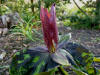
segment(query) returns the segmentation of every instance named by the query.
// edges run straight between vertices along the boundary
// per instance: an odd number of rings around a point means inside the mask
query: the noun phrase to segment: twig
[[[86,15],[88,17],[89,17],[86,12],[81,9],[78,5],[75,0],[73,0],[73,1],[78,8],[79,10],[80,8],[80,11]]]

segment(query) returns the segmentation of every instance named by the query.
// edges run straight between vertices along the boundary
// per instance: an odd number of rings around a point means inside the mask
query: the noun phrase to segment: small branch
[[[73,0],[73,1],[77,7],[79,10],[80,8],[80,11],[86,15],[88,17],[89,17],[86,13],[86,12],[81,9],[75,1],[76,0]]]

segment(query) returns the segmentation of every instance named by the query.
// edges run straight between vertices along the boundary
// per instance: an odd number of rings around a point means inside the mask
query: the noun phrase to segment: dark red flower
[[[58,30],[56,24],[56,15],[55,8],[55,4],[53,4],[51,8],[50,14],[46,8],[42,8],[41,6],[40,17],[42,24],[43,31],[45,43],[47,45],[49,52],[55,52],[58,42]],[[55,48],[55,46],[56,46],[56,47]]]

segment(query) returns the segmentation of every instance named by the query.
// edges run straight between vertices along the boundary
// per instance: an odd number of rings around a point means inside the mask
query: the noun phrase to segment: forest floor
[[[30,46],[34,47],[42,44],[38,42],[29,43],[29,40],[28,43],[25,43],[25,39],[27,38],[24,38],[19,35],[11,34],[9,34],[3,37],[0,37],[0,75],[9,75],[9,70],[8,72],[9,65],[13,56],[16,51],[22,50],[22,49]],[[63,34],[71,33],[72,35],[71,41],[78,43],[79,43],[87,48],[93,52],[93,54],[98,56],[100,53],[100,30],[80,30],[70,29],[69,27],[69,29],[66,27],[59,27],[59,32]]]

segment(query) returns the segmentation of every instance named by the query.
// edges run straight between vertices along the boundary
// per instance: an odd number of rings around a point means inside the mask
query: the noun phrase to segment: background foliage
[[[28,22],[30,17],[34,16],[35,17],[34,21],[33,18],[31,22],[34,23],[32,22],[36,21],[34,22],[39,21],[39,13],[41,5],[43,5],[47,8],[51,8],[50,7],[52,3],[56,3],[56,5],[57,9],[56,7],[57,12],[58,22],[61,21],[62,21],[65,26],[70,26],[78,28],[91,28],[89,29],[94,28],[99,29],[100,27],[99,22],[100,18],[99,20],[100,10],[99,12],[100,7],[99,0],[86,0],[88,1],[80,0],[80,2],[84,5],[80,6],[79,5],[76,1],[78,0],[48,0],[50,1],[46,0],[1,0],[1,6],[0,4],[1,9],[0,11],[1,15],[6,13],[13,12],[18,12],[23,20],[27,21]],[[74,8],[73,6],[70,6],[70,4],[74,4]],[[38,27],[38,24],[37,25]]]

